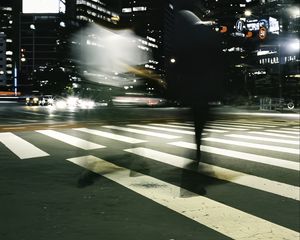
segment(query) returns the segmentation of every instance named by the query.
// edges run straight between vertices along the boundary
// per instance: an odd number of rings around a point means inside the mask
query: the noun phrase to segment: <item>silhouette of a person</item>
[[[175,97],[181,100],[183,103],[191,108],[193,116],[195,130],[196,156],[197,161],[200,161],[201,155],[200,147],[201,143],[201,137],[205,124],[210,116],[210,107],[209,102],[219,99],[223,74],[222,43],[220,33],[216,32],[211,25],[206,25],[192,12],[188,10],[179,10],[175,15],[175,32],[173,41],[175,51],[174,56],[176,60],[174,68],[175,72],[174,77],[169,80],[173,92],[175,91]]]

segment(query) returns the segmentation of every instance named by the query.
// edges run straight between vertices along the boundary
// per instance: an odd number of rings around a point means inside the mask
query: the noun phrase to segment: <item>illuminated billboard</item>
[[[65,5],[62,0],[23,0],[23,4],[22,11],[24,13],[57,13],[61,12],[64,13],[65,11]]]

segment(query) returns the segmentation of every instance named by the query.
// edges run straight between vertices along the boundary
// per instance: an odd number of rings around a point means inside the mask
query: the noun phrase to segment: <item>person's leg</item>
[[[202,106],[194,106],[193,113],[194,111],[194,122],[195,134],[196,152],[196,160],[199,162],[201,159],[201,151],[202,135],[206,122],[209,116],[209,111],[208,106],[204,105]]]

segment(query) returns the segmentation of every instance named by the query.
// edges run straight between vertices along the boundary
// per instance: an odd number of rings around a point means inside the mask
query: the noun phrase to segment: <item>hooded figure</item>
[[[223,70],[222,43],[220,33],[216,32],[211,26],[205,25],[195,14],[188,10],[180,10],[175,15],[174,37],[173,42],[175,51],[174,56],[176,60],[174,67],[174,77],[169,82],[171,94],[177,99],[187,106],[191,107],[193,113],[195,129],[195,140],[197,147],[197,161],[200,161],[200,155],[201,135],[205,124],[209,117],[209,102],[219,100],[221,93],[221,85],[223,77]]]

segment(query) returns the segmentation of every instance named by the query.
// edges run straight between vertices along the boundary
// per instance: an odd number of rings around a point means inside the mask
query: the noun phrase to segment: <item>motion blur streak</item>
[[[84,77],[89,80],[98,83],[117,87],[122,86],[132,79],[125,78],[122,74],[127,72],[133,68],[138,68],[148,62],[151,53],[150,49],[142,45],[143,38],[137,36],[130,30],[110,30],[95,24],[90,24],[89,26],[78,31],[75,35],[72,41],[72,54],[75,59],[79,59],[77,62],[78,67],[83,70]]]

